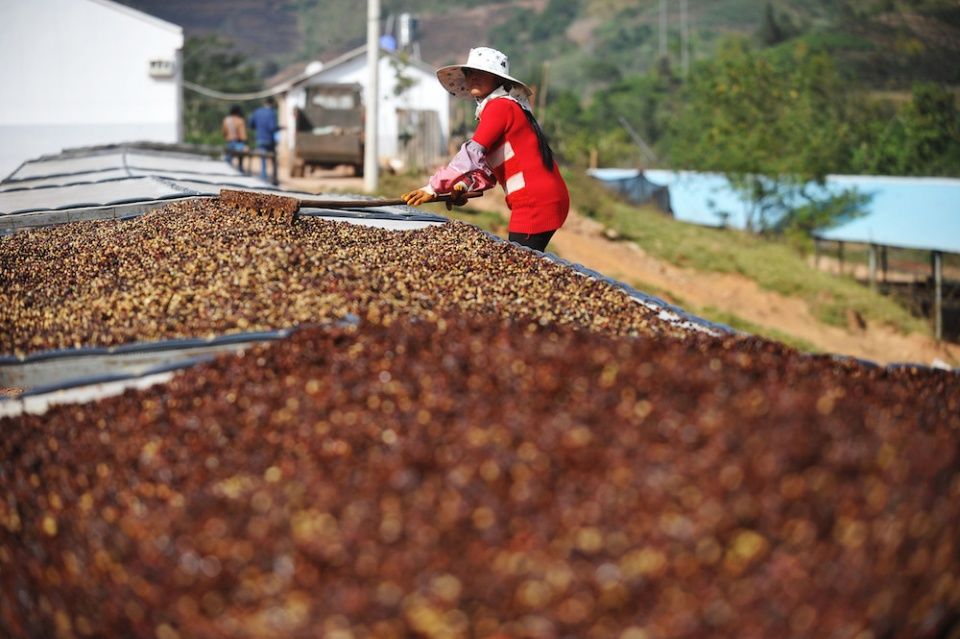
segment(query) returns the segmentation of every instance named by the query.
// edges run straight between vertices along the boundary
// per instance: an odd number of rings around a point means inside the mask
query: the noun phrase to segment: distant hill
[[[123,4],[183,27],[187,37],[214,33],[230,39],[242,51],[253,59],[258,61],[294,54],[301,44],[300,16],[296,10],[294,1],[232,0],[228,3],[217,0],[118,0]]]
[[[410,10],[420,17],[422,58],[430,64],[439,65],[463,58],[470,45],[493,44],[510,52],[516,76],[528,79],[540,77],[542,61],[550,61],[551,84],[598,89],[627,75],[644,72],[660,63],[659,0],[523,0],[516,2],[489,0],[382,0],[383,17]],[[790,46],[796,43],[830,50],[849,73],[867,86],[880,89],[902,89],[921,79],[957,85],[960,79],[960,4],[951,0],[689,0],[689,46],[693,61],[711,56],[719,40],[733,33],[753,37],[759,46]],[[182,26],[188,36],[215,33],[228,38],[256,63],[265,77],[287,64],[317,58],[324,52],[365,42],[365,3],[359,0],[232,0],[120,0],[125,4]],[[681,55],[679,3],[670,0],[668,47],[671,64],[678,67]]]
[[[312,0],[235,0],[228,4],[220,0],[118,0],[119,2],[183,27],[187,37],[214,34],[228,39],[262,68],[274,69],[279,65],[324,57],[324,53],[360,45],[366,41],[366,4],[359,0],[337,0],[320,2]],[[469,2],[453,0],[417,14],[422,34],[421,57],[429,63],[439,65],[462,57],[469,47],[487,43],[489,31],[494,30],[510,19],[513,11],[523,9],[539,11],[546,7],[546,0],[522,0],[514,2]],[[382,13],[385,23],[401,12],[432,4],[414,1],[408,2],[383,2]]]

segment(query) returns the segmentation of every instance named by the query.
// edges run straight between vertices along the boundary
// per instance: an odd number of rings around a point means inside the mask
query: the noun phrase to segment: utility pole
[[[667,57],[668,53],[667,33],[668,29],[667,0],[660,0],[659,7],[659,56],[661,60]]]
[[[932,257],[932,263],[934,290],[933,310],[934,318],[934,328],[935,338],[939,341],[943,339],[943,259],[941,251],[933,251],[931,255]]]
[[[689,73],[690,59],[689,30],[689,23],[688,0],[680,0],[681,8],[681,63],[682,75],[685,79]]]
[[[549,61],[543,61],[543,72],[540,90],[538,97],[538,118],[541,125],[545,122],[548,78]]]
[[[378,187],[378,173],[379,93],[379,56],[380,46],[379,42],[380,0],[368,0],[367,33],[367,53],[368,79],[366,95],[366,105],[364,127],[364,187],[367,192],[375,192]]]

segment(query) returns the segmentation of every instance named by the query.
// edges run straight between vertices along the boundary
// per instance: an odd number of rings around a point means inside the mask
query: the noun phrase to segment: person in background
[[[437,70],[438,81],[455,97],[476,100],[479,124],[472,138],[465,143],[449,164],[433,175],[426,186],[401,196],[406,203],[413,206],[436,200],[439,194],[453,194],[452,204],[465,204],[467,191],[486,190],[498,182],[506,193],[506,202],[511,211],[508,229],[510,241],[543,252],[553,235],[564,224],[569,208],[569,194],[546,138],[532,113],[529,101],[532,91],[523,83],[509,75],[509,60],[503,52],[480,46],[470,50],[466,64],[443,67]]]
[[[233,105],[228,114],[222,121],[222,132],[223,136],[226,141],[226,159],[232,166],[234,156],[238,159],[238,168],[242,170],[242,155],[236,155],[246,150],[247,132],[242,110],[239,105]]]
[[[264,102],[263,106],[254,111],[249,120],[249,125],[255,132],[256,149],[261,152],[275,154],[276,148],[276,135],[279,130],[276,108],[276,100],[272,97],[268,97]],[[261,178],[267,181],[267,165],[268,159],[265,154],[261,159]],[[273,161],[274,178],[276,176],[276,157],[274,154]]]

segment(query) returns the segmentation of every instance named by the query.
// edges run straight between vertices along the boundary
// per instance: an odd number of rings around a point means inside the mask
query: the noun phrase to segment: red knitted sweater
[[[472,139],[487,149],[487,162],[506,193],[506,201],[511,210],[509,232],[535,234],[558,229],[566,219],[569,207],[569,193],[555,162],[551,171],[544,166],[535,132],[517,102],[508,98],[498,98],[490,101],[484,106],[478,127]]]

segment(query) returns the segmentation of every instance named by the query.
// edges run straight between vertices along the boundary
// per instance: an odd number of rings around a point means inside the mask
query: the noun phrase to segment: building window
[[[155,59],[149,62],[149,76],[156,78],[172,78],[174,75],[174,64],[173,60]]]

